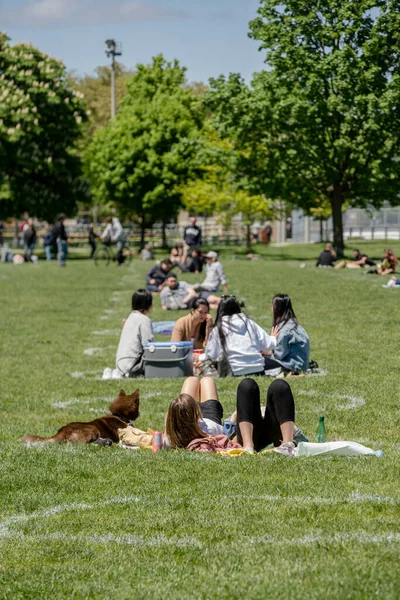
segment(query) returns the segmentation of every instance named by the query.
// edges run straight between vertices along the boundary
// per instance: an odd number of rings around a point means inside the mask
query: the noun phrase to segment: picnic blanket
[[[161,321],[157,322],[153,322],[152,325],[153,333],[155,334],[166,335],[171,335],[176,321]]]

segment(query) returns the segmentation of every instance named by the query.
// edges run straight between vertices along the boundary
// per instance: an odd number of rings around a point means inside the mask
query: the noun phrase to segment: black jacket
[[[59,222],[57,222],[52,229],[53,235],[54,240],[60,239],[66,241],[67,241],[67,234],[63,223]]]
[[[185,228],[184,235],[184,239],[185,243],[189,246],[200,246],[202,243],[202,234],[201,229],[196,225],[190,225]]]
[[[162,269],[160,265],[154,265],[148,272],[146,278],[147,283],[149,283],[149,281],[153,279],[155,280],[157,285],[161,285],[166,280],[168,273],[167,273]]]

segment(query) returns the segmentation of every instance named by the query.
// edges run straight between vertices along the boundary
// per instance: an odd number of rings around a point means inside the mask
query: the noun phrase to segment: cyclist
[[[118,218],[114,217],[107,217],[106,222],[107,224],[100,238],[105,244],[116,244],[118,265],[122,265],[124,261],[123,249],[124,249],[126,242],[126,238],[125,233],[121,224]]]

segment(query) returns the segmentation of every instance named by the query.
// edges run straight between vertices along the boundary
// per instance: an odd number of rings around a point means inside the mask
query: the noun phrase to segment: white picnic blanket
[[[298,443],[297,452],[298,457],[305,456],[326,456],[330,455],[345,456],[355,456],[370,455],[381,456],[384,454],[380,451],[375,452],[374,450],[356,442],[350,441],[333,441],[335,442],[318,443],[302,442]]]

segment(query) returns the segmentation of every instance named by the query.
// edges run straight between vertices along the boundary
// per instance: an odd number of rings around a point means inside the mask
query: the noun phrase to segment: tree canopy
[[[151,65],[138,65],[135,74],[127,81],[127,93],[122,101],[120,110],[114,119],[103,129],[96,133],[86,155],[86,164],[93,191],[98,202],[114,201],[122,215],[129,215],[137,218],[144,228],[157,221],[166,222],[175,216],[181,203],[181,195],[177,186],[188,178],[193,168],[193,161],[198,145],[198,132],[202,124],[201,104],[191,91],[183,86],[185,82],[185,69],[176,61],[169,63],[161,56],[156,56]]]
[[[81,162],[73,146],[81,134],[82,125],[87,117],[85,104],[81,93],[73,90],[67,81],[65,68],[61,62],[50,57],[28,44],[16,44],[11,46],[5,34],[0,33],[0,213],[1,217],[18,216],[24,211],[42,218],[52,219],[60,211],[68,213],[74,209],[77,200],[84,195],[85,187],[81,177]]]
[[[400,37],[400,16],[398,0],[286,0],[261,0],[257,18],[250,23],[250,36],[261,42],[261,51],[265,52],[268,69],[255,75],[250,87],[238,75],[212,80],[207,102],[214,112],[216,126],[221,135],[230,135],[238,146],[246,146],[254,168],[253,181],[259,184],[259,190],[274,198],[280,198],[307,210],[328,201],[331,207],[334,224],[334,242],[339,249],[343,249],[342,210],[344,204],[363,206],[370,204],[379,205],[386,200],[397,204],[399,191],[400,115],[400,90],[398,41]]]

